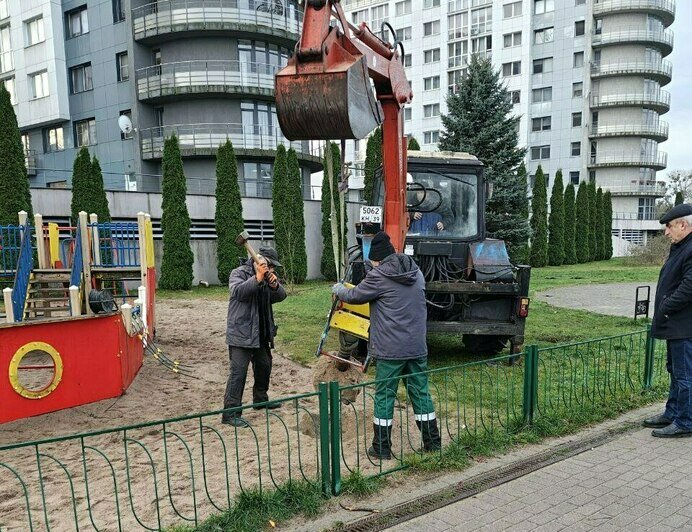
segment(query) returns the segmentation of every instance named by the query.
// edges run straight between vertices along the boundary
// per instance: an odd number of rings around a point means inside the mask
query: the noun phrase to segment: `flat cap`
[[[260,247],[258,251],[260,255],[266,258],[267,262],[275,267],[283,267],[281,263],[279,262],[278,258],[278,254],[276,250],[270,247]]]
[[[687,216],[692,215],[692,205],[683,203],[672,208],[665,214],[661,218],[659,221],[661,224],[665,224],[673,220],[683,217]]]

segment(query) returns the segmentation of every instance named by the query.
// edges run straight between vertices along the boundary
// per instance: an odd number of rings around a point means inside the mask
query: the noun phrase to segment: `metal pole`
[[[338,381],[331,381],[329,385],[330,417],[331,461],[331,491],[333,495],[339,495],[341,488],[341,473],[340,469],[341,449],[340,451],[341,435],[340,406],[340,390]]]
[[[321,382],[318,387],[319,409],[319,434],[320,442],[321,472],[322,494],[328,497],[331,495],[330,476],[330,452],[329,429],[329,411],[328,384],[325,382]]]
[[[651,331],[651,326],[650,323],[647,327],[645,347],[645,355],[644,374],[643,381],[644,389],[647,390],[652,387],[654,362],[654,352],[655,340],[652,336]]]
[[[6,313],[5,321],[8,323],[14,323],[14,309],[13,305],[12,298],[13,289],[8,287],[3,290],[3,297],[5,309],[5,315]]]

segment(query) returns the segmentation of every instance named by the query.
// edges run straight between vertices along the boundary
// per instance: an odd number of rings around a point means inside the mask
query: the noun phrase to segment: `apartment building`
[[[366,22],[375,31],[381,31],[383,21],[390,21],[405,49],[404,62],[414,93],[414,102],[405,111],[405,132],[417,138],[423,149],[436,149],[442,125],[440,115],[446,112],[445,95],[456,91],[473,54],[490,58],[506,84],[520,122],[520,144],[527,147],[527,169],[532,176],[540,163],[552,187],[556,170],[562,169],[565,183],[592,180],[613,194],[614,234],[622,245],[615,248],[623,252],[629,244],[641,244],[661,227],[656,220],[655,201],[664,195],[664,184],[655,175],[666,168],[667,156],[657,145],[668,138],[668,124],[659,117],[670,110],[670,94],[661,88],[671,82],[672,64],[664,58],[672,52],[673,36],[668,28],[674,20],[675,2],[671,0],[342,0],[350,20],[355,24]]]

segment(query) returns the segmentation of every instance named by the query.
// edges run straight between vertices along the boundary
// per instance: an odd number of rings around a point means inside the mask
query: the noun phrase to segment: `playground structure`
[[[139,212],[136,222],[99,222],[96,216],[81,211],[77,227],[59,227],[56,223],[44,225],[41,214],[34,215],[34,225],[30,225],[26,212],[20,212],[18,225],[0,226],[0,281],[7,287],[3,289],[4,313],[0,329],[0,423],[63,409],[121,395],[130,385],[141,367],[147,344],[154,331],[156,278],[152,228],[150,215]]]

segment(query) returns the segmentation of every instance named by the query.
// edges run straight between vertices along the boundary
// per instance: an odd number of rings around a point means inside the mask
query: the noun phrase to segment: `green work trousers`
[[[427,371],[427,357],[402,360],[387,360],[377,359],[376,366],[376,380],[374,416],[374,424],[380,426],[391,426],[393,421],[393,414],[399,380],[403,378],[406,386],[408,397],[412,404],[416,421],[426,422],[435,420],[434,404],[429,392]]]

